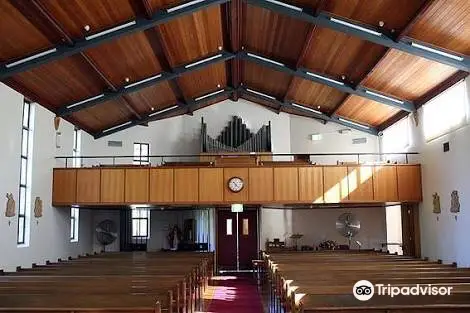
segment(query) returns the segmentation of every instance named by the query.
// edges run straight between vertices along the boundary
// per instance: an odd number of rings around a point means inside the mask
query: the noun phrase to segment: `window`
[[[233,234],[232,227],[232,219],[226,219],[226,235],[231,235]]]
[[[244,218],[243,221],[243,225],[242,234],[245,235],[249,235],[249,220],[246,218]]]
[[[71,224],[70,233],[70,241],[73,242],[78,242],[79,240],[79,208],[75,207],[72,207],[71,210],[71,221],[70,226]]]
[[[132,236],[134,237],[149,238],[149,210],[147,209],[141,209],[137,208],[132,210]]]
[[[466,82],[462,81],[430,101],[423,106],[423,129],[425,140],[430,141],[457,129],[463,126],[467,123],[468,109]]]
[[[80,130],[75,128],[74,130],[73,141],[73,149],[72,153],[73,157],[76,157],[73,160],[73,167],[81,167],[81,158],[79,158],[81,155],[81,132]]]
[[[382,142],[382,147],[383,153],[405,152],[408,147],[409,147],[411,142],[410,137],[411,130],[410,125],[410,118],[406,117],[385,130],[383,131]]]
[[[149,144],[147,143],[134,143],[134,155],[133,164],[136,165],[148,165],[149,163]]]
[[[28,245],[29,239],[29,215],[31,204],[31,191],[30,193],[31,181],[32,145],[33,138],[32,133],[32,128],[34,117],[34,107],[26,99],[23,104],[21,150],[20,175],[19,198],[18,226],[17,237],[17,245]]]

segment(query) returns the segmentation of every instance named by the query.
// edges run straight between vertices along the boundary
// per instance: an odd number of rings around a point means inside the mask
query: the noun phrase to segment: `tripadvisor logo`
[[[380,296],[389,296],[392,298],[399,295],[408,296],[417,296],[421,295],[436,296],[443,296],[450,295],[453,287],[439,286],[434,286],[430,284],[426,285],[422,285],[418,284],[413,286],[393,286],[389,284],[373,284],[369,281],[365,280],[360,280],[354,285],[353,289],[353,293],[356,299],[363,301],[368,301],[376,294]]]

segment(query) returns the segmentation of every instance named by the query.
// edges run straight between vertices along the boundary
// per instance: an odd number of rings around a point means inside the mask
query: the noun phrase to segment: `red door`
[[[236,214],[226,210],[218,210],[217,215],[218,215],[217,224],[217,248],[216,246],[218,268],[221,270],[237,270],[237,227]]]
[[[233,213],[227,210],[218,210],[218,229],[217,250],[218,266],[219,270],[247,270],[252,268],[252,260],[257,258],[258,246],[258,232],[257,210],[246,210],[241,213]]]

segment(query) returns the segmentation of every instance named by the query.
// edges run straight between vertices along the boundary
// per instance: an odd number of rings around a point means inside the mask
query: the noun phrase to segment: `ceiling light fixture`
[[[149,117],[154,117],[152,116],[158,115],[173,109],[178,107],[178,105],[176,105],[160,110],[149,115]]]
[[[368,28],[351,23],[343,20],[332,17],[330,17],[330,20],[333,22],[352,28],[377,36],[382,36],[382,33],[373,30]]]
[[[259,95],[273,100],[277,100],[274,96],[268,95],[264,93],[247,88],[246,90],[251,93]]]
[[[58,50],[56,48],[52,48],[54,49],[47,50],[33,55],[22,59],[17,61],[6,64],[5,67],[8,68],[16,66],[21,64],[38,58],[55,52]]]
[[[341,82],[324,76],[309,72],[306,72],[307,75],[320,79],[326,81],[331,82],[335,84],[343,86],[345,85],[344,82]]]
[[[365,93],[368,94],[384,99],[400,104],[402,104],[405,102],[401,100],[400,100],[387,96],[368,90],[365,90]]]
[[[108,29],[92,35],[88,36],[85,37],[86,40],[90,40],[95,38],[100,37],[107,34],[112,33],[119,30],[132,26],[136,24],[136,22],[135,20],[133,21],[119,25],[115,27]]]
[[[411,46],[415,47],[419,49],[434,53],[450,58],[451,58],[460,62],[464,60],[464,58],[457,55],[456,55],[442,51],[417,43],[413,42],[411,42]]]
[[[312,112],[319,115],[323,115],[323,113],[317,110],[301,105],[295,103],[291,103],[291,105],[297,108],[298,108]]]
[[[88,32],[90,31],[91,27],[89,25],[85,25],[84,28],[85,31]]]
[[[217,54],[217,55],[209,57],[205,59],[194,62],[190,64],[186,65],[185,66],[186,69],[205,63],[218,58],[222,57],[222,54]]]
[[[158,74],[153,76],[152,76],[142,80],[129,84],[123,87],[126,89],[142,84],[159,78],[162,77],[162,74]]]
[[[169,13],[180,10],[189,6],[190,6],[206,1],[204,0],[194,0],[186,3],[184,3],[180,5],[167,9],[166,11]]]
[[[370,127],[362,124],[358,123],[342,118],[338,118],[338,120],[351,125],[354,125],[361,128],[366,129],[370,129]]]
[[[101,95],[94,96],[81,101],[75,103],[67,106],[67,109],[69,109],[80,105],[97,99],[104,97],[104,94],[99,94]]]
[[[272,63],[280,66],[285,67],[285,65],[283,63],[272,60],[268,58],[263,57],[252,53],[248,53],[246,54],[250,57],[256,58],[260,60]]]
[[[285,7],[291,9],[301,12],[303,11],[303,9],[299,7],[293,5],[287,4],[283,2],[275,0],[266,0],[266,2],[268,2]]]
[[[220,89],[222,90],[215,91],[202,96],[198,97],[193,100],[197,101],[201,100],[203,99],[214,95],[219,94],[225,91],[224,89]]]

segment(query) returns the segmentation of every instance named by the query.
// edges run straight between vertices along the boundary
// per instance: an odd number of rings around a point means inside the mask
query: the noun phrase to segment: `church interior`
[[[0,139],[5,145],[0,154],[0,191],[2,195],[0,222],[0,312],[91,313],[470,313],[470,165],[470,9],[469,0],[1,0],[0,5]]]

